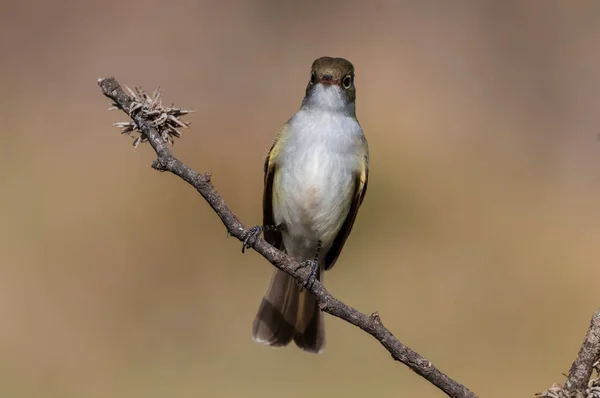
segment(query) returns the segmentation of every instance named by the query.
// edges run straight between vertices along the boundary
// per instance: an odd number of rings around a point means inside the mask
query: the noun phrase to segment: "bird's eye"
[[[316,74],[313,72],[311,72],[310,84],[313,85],[315,82],[316,84],[317,77],[316,79]]]
[[[347,75],[343,80],[343,86],[345,89],[349,89],[351,87],[352,83],[352,77],[349,75]]]

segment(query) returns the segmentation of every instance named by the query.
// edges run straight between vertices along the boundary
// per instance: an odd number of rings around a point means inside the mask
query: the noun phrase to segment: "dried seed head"
[[[126,86],[124,86],[132,99],[128,112],[129,116],[133,118],[138,112],[142,112],[143,116],[155,126],[163,140],[168,143],[173,144],[175,138],[179,138],[183,135],[177,128],[188,128],[190,123],[182,121],[178,118],[194,111],[192,110],[176,108],[172,104],[167,107],[163,107],[161,99],[160,88],[154,90],[151,96],[140,88],[142,87],[137,87],[133,90]],[[140,136],[134,137],[133,146],[136,147],[147,140],[134,121],[115,123],[115,126],[121,129],[121,133],[129,135],[133,132],[138,132]]]

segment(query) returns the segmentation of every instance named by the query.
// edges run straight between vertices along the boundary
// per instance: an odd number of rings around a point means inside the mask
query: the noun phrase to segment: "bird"
[[[250,234],[262,233],[267,242],[291,256],[303,266],[310,266],[310,279],[323,282],[323,273],[335,264],[351,231],[367,190],[369,171],[369,150],[366,138],[356,116],[355,70],[353,64],[344,58],[320,57],[312,63],[310,77],[300,108],[278,131],[264,163],[263,224],[252,229]],[[309,353],[322,353],[325,346],[325,331],[323,315],[314,296],[291,276],[276,268],[253,322],[252,336],[255,341],[274,347],[285,347],[293,340],[298,347]]]

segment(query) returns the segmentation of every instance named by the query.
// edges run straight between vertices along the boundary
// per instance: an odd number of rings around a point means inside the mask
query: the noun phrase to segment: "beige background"
[[[130,138],[121,136],[111,123],[126,120],[123,114],[105,111],[109,104],[96,87],[96,78],[111,75],[131,86],[162,87],[165,101],[198,110],[189,119],[193,126],[175,146],[175,154],[198,171],[212,171],[217,189],[246,225],[261,222],[262,162],[277,128],[299,108],[312,60],[324,54],[349,58],[357,67],[358,115],[369,140],[372,155],[370,189],[346,249],[326,281],[331,292],[363,312],[379,311],[385,324],[402,340],[483,397],[530,396],[564,378],[597,306],[600,186],[600,52],[600,2],[594,1],[297,1],[70,1],[3,2],[0,14],[1,217],[0,242],[0,395],[4,397],[398,397],[442,397],[441,393],[400,364],[367,335],[335,318],[327,317],[328,348],[322,357],[307,355],[294,348],[273,350],[251,342],[250,325],[271,273],[271,266],[253,252],[245,255],[194,190],[174,177],[150,170],[153,153],[147,145],[133,151]]]

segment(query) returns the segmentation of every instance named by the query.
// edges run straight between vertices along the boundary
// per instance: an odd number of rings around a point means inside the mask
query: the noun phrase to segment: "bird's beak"
[[[336,80],[334,80],[332,75],[330,74],[325,74],[320,77],[319,82],[320,83],[324,85],[339,85],[339,82]]]

